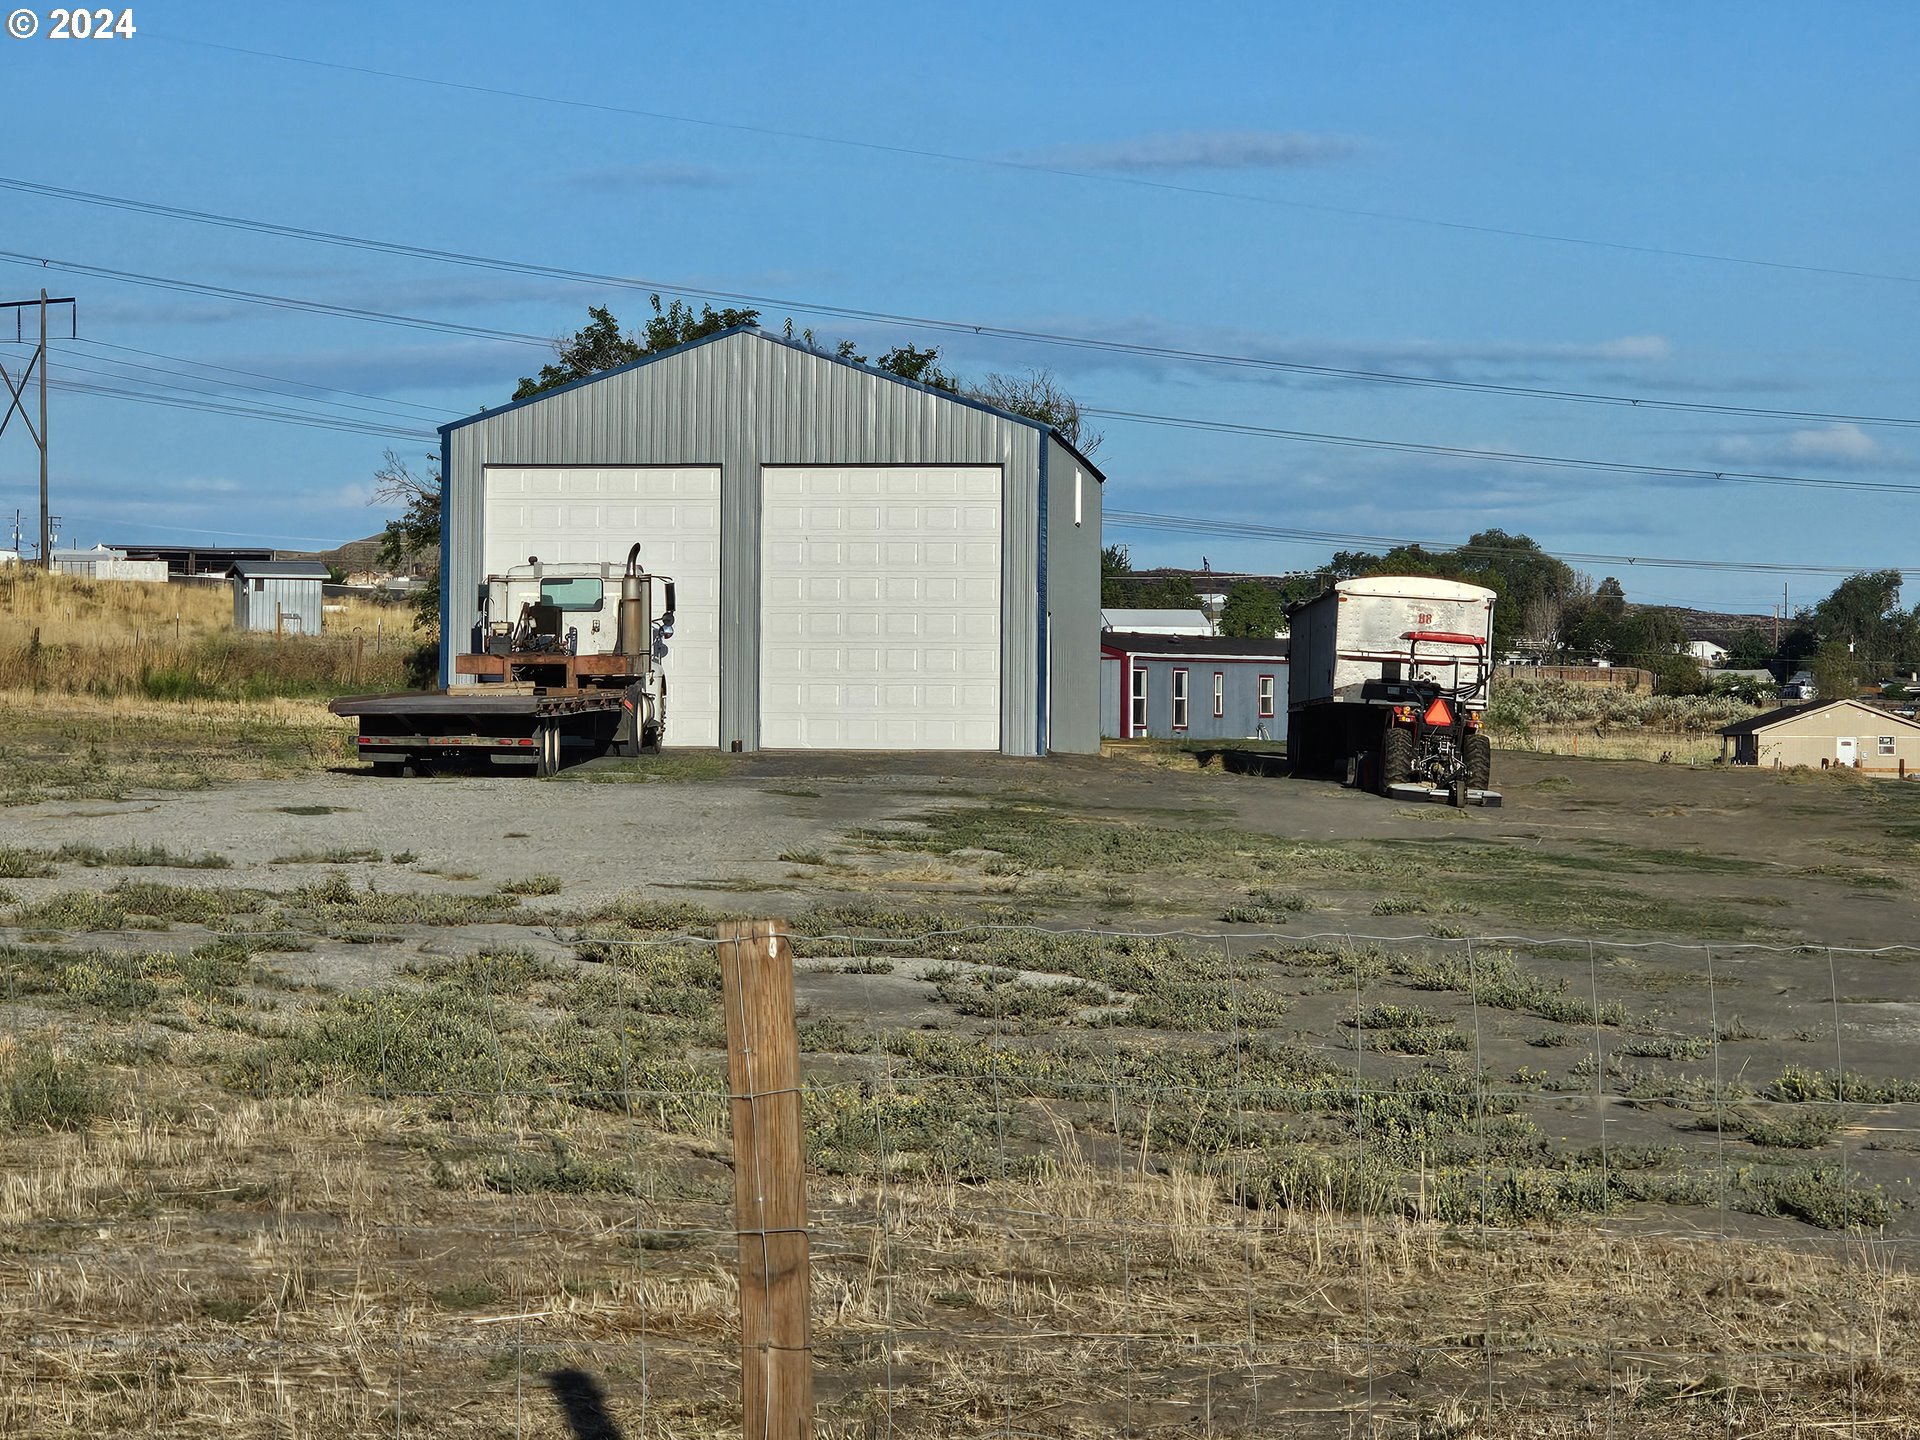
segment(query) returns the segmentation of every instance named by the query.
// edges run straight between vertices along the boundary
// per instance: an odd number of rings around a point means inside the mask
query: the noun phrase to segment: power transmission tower
[[[22,325],[24,311],[31,306],[38,309],[38,342],[17,383],[0,361],[0,382],[4,382],[9,398],[7,409],[0,417],[0,436],[17,410],[39,452],[40,517],[40,562],[43,569],[51,569],[51,543],[48,508],[49,496],[48,408],[47,395],[48,345],[47,311],[51,305],[69,305],[73,338],[77,338],[77,304],[74,297],[49,297],[44,287],[36,300],[0,302],[0,309],[13,308],[16,314],[16,340],[23,342]],[[38,369],[38,426],[28,417],[24,399],[26,388]]]

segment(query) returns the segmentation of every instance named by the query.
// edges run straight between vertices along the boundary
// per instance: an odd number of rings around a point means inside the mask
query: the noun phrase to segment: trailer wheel
[[[1490,740],[1482,733],[1473,733],[1465,738],[1463,749],[1466,767],[1466,784],[1469,789],[1485,789],[1490,786],[1491,778],[1492,750]]]
[[[1380,791],[1383,795],[1390,794],[1390,786],[1411,781],[1414,755],[1413,737],[1407,730],[1388,726],[1383,737],[1380,766]]]
[[[662,746],[662,733],[660,727],[653,725],[648,725],[643,728],[639,744],[639,754],[652,755],[660,753]]]
[[[401,760],[374,760],[372,764],[372,774],[377,777],[386,778],[398,778],[404,776],[406,767],[405,762]]]
[[[542,724],[535,729],[536,751],[535,776],[541,778],[550,777],[558,771],[558,727],[551,724]]]

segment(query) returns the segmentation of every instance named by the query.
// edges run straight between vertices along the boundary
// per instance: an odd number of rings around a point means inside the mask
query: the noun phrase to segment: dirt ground
[[[421,877],[445,869],[492,881],[543,871],[561,876],[570,897],[593,900],[640,889],[700,892],[783,914],[837,892],[974,898],[978,885],[862,862],[855,878],[820,869],[799,875],[783,855],[844,849],[849,835],[948,806],[1004,800],[1055,808],[1065,824],[1082,817],[1200,829],[1232,829],[1304,842],[1397,844],[1414,879],[1423,855],[1470,843],[1523,854],[1573,856],[1596,871],[1630,875],[1635,891],[1684,903],[1720,901],[1743,907],[1773,936],[1822,945],[1877,946],[1920,940],[1913,879],[1920,879],[1920,786],[1730,769],[1515,755],[1501,755],[1502,808],[1463,810],[1387,802],[1334,784],[1233,775],[1176,757],[1060,757],[1040,762],[964,756],[667,756],[667,779],[649,783],[646,762],[596,762],[549,783],[513,778],[376,779],[356,769],[103,801],[51,802],[0,810],[0,845],[183,844],[224,855],[254,882],[283,885],[302,873],[287,857],[363,846],[416,857],[407,867]],[[1182,873],[1129,875],[1136,908],[1151,915],[1211,922],[1228,887]],[[1481,894],[1477,929],[1508,929],[1539,908]],[[1370,910],[1330,895],[1315,917],[1353,921]],[[1391,875],[1370,890],[1394,892]]]
[[[0,1434],[563,1435],[540,1376],[568,1365],[596,1374],[630,1435],[710,1434],[727,1428],[734,1379],[731,1215],[711,925],[720,914],[790,916],[800,949],[824,1434],[1727,1435],[1920,1433],[1920,1292],[1909,1259],[1920,1228],[1915,895],[1920,884],[1920,785],[1502,754],[1499,810],[1403,805],[1326,784],[1242,775],[1173,751],[1095,758],[696,756],[596,763],[555,778],[375,779],[352,769],[0,809]]]

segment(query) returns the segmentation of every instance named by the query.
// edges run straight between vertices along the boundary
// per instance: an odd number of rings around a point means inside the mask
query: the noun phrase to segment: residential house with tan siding
[[[1855,768],[1863,773],[1895,777],[1920,776],[1920,722],[1850,699],[1782,707],[1724,727],[1722,760],[1737,764],[1774,767]]]

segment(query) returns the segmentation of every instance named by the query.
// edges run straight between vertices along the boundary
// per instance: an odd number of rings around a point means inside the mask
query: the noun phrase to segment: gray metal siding
[[[451,655],[466,644],[475,620],[481,549],[481,488],[486,465],[717,465],[721,471],[721,584],[720,741],[758,749],[761,468],[765,466],[1000,465],[1005,475],[1001,699],[1003,751],[1034,754],[1040,710],[1038,524],[1041,430],[760,335],[744,333],[722,337],[452,428],[446,432],[443,682],[452,683]],[[1097,612],[1097,528],[1091,600]]]
[[[289,634],[319,635],[322,627],[322,582],[317,579],[278,578],[266,577],[259,581],[263,588],[254,590],[255,581],[242,577],[234,579],[236,629],[272,633],[278,629]]]
[[[1288,662],[1279,658],[1255,660],[1134,656],[1134,668],[1148,672],[1148,733],[1151,737],[1204,740],[1258,738],[1262,725],[1267,739],[1284,740],[1287,730]],[[1188,726],[1183,730],[1173,729],[1173,670],[1186,669],[1189,674]],[[1258,677],[1264,673],[1274,676],[1274,716],[1260,717],[1258,701]],[[1213,716],[1213,676],[1217,671],[1224,676],[1224,716]],[[1115,700],[1117,709],[1120,681],[1115,678]]]
[[[1049,677],[1051,749],[1067,753],[1095,753],[1099,750],[1102,697],[1099,660],[1100,613],[1101,483],[1082,461],[1055,437],[1048,435],[1047,570],[1050,647]],[[1076,487],[1079,495],[1079,513],[1076,525]]]

